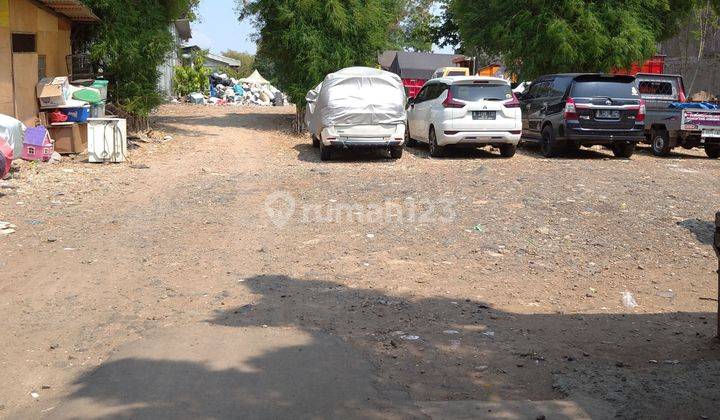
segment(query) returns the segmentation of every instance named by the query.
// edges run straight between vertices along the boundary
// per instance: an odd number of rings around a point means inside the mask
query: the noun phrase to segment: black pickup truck
[[[657,156],[667,156],[673,148],[682,147],[686,149],[699,148],[704,148],[707,156],[714,159],[720,157],[720,110],[712,110],[697,108],[687,108],[683,109],[671,107],[672,103],[685,102],[684,85],[682,75],[650,74],[639,73],[636,78],[640,94],[646,105],[645,130],[647,143],[651,144],[653,153]]]

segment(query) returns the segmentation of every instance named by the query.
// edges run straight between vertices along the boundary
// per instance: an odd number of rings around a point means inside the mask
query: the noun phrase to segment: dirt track
[[[293,109],[237,109],[174,105],[160,109],[155,126],[175,137],[170,143],[145,145],[133,152],[133,164],[147,164],[149,169],[67,162],[34,170],[28,165],[0,191],[0,219],[19,225],[16,234],[0,238],[0,342],[0,417],[93,417],[87,413],[132,417],[155,417],[170,413],[219,419],[244,409],[254,417],[321,414],[335,416],[422,417],[428,402],[570,401],[597,417],[693,418],[717,416],[720,394],[720,344],[714,339],[716,303],[717,261],[711,247],[713,214],[720,209],[720,161],[707,160],[701,151],[682,151],[665,160],[653,157],[646,148],[630,160],[613,159],[609,150],[585,150],[570,158],[547,160],[531,149],[522,149],[513,160],[483,151],[460,151],[444,159],[429,159],[426,148],[412,148],[397,162],[378,153],[342,154],[337,161],[322,164],[309,139],[288,134]],[[297,405],[297,388],[275,386],[300,366],[319,388],[315,395],[344,382],[332,399]],[[231,350],[248,355],[245,368],[223,364]],[[159,384],[166,394],[154,395],[143,376],[173,378]],[[631,292],[638,304],[635,309],[623,306],[622,292]],[[191,390],[176,384],[185,378],[196,385]],[[327,354],[327,358],[301,358],[297,354]],[[344,359],[359,364],[343,372]],[[263,411],[270,402],[280,411]],[[196,354],[184,345],[205,349]],[[439,407],[450,413],[453,402]]]

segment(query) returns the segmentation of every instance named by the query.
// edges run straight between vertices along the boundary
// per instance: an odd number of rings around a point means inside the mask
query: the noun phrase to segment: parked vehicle
[[[532,83],[530,87],[520,98],[523,114],[523,140],[539,142],[544,156],[553,157],[564,151],[576,150],[583,146],[603,145],[611,149],[617,157],[629,158],[633,154],[637,143],[644,139],[645,104],[641,98],[634,77],[597,74],[557,74],[542,77]]]
[[[430,155],[434,157],[443,155],[446,147],[452,145],[460,145],[476,147],[489,145],[499,148],[502,156],[511,158],[515,154],[521,134],[521,119],[520,104],[512,92],[509,82],[499,78],[472,76],[433,79],[427,82],[417,96],[409,101],[406,143],[410,146],[419,141],[429,143]]]
[[[306,123],[313,139],[313,146],[320,147],[321,160],[329,160],[333,149],[368,148],[381,148],[388,149],[392,158],[399,159],[403,153],[405,125],[407,117],[405,108],[406,100],[405,91],[400,77],[387,71],[363,67],[352,67],[327,75],[323,82],[307,94]]]
[[[432,79],[448,77],[461,76],[470,76],[470,72],[469,68],[461,67],[443,67],[436,70],[433,74],[431,78]]]
[[[636,75],[641,97],[646,101],[647,115],[645,121],[646,142],[651,145],[653,153],[657,156],[667,156],[673,148],[678,147],[689,149],[697,147],[704,148],[708,158],[720,158],[720,110],[703,109],[704,105],[700,104],[685,103],[686,99],[683,80],[682,76],[675,75],[641,74]]]

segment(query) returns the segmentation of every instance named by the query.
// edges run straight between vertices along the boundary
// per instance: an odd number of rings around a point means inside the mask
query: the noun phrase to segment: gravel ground
[[[236,108],[168,105],[155,116],[155,127],[173,137],[172,141],[143,143],[132,152],[132,162],[119,165],[90,165],[79,160],[52,165],[24,165],[0,190],[0,219],[18,225],[16,233],[0,239],[0,302],[1,377],[6,378],[0,393],[0,418],[52,413],[54,402],[71,399],[81,377],[104,363],[116,349],[161,328],[208,324],[229,327],[293,328],[333,336],[347,343],[374,367],[373,385],[388,401],[547,400],[595,398],[610,404],[620,418],[714,418],[720,398],[720,346],[715,336],[717,262],[711,246],[714,213],[720,209],[720,162],[705,158],[702,150],[680,151],[662,160],[643,148],[630,160],[614,159],[609,151],[593,148],[565,158],[544,160],[534,148],[522,148],[514,159],[502,159],[497,152],[462,150],[442,159],[429,159],[426,147],[411,148],[396,162],[380,152],[340,153],[334,162],[321,162],[308,137],[289,133],[293,108]],[[630,293],[638,306],[625,306],[623,294]]]

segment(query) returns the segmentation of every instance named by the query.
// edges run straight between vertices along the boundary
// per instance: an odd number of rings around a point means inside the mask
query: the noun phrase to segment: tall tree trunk
[[[304,119],[305,111],[305,107],[296,106],[296,114],[292,126],[293,131],[297,134],[302,134],[305,130],[305,124]]]

